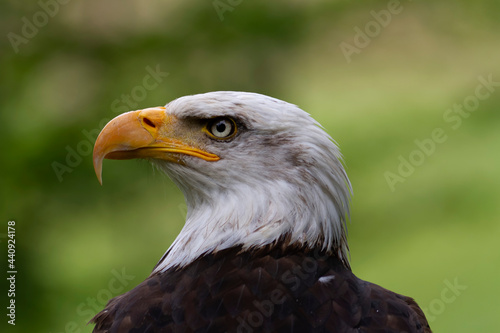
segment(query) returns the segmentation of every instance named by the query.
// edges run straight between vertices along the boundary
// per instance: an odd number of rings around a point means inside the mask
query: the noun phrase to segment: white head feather
[[[204,119],[222,116],[232,117],[241,127],[234,139],[227,141],[210,140],[203,148],[219,156],[220,161],[210,162],[191,156],[183,157],[183,165],[155,159],[156,164],[165,171],[184,193],[188,209],[185,226],[155,269],[153,273],[160,272],[172,267],[182,267],[204,254],[237,246],[249,248],[272,244],[286,236],[290,245],[300,245],[334,252],[348,266],[348,251],[346,237],[345,223],[348,218],[351,186],[342,164],[339,149],[331,138],[310,115],[294,105],[261,94],[236,92],[213,92],[204,94],[182,97],[166,105],[166,112],[180,119],[200,118]]]

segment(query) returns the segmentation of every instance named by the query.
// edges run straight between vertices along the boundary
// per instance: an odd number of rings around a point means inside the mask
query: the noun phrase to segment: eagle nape
[[[188,209],[185,225],[147,279],[128,292],[110,300],[104,309],[93,318],[94,332],[431,332],[423,312],[412,298],[401,295],[360,279],[350,269],[346,230],[352,189],[337,145],[315,120],[295,105],[270,97],[254,93],[220,91],[178,98],[165,106],[129,112],[116,117],[105,126],[96,141],[93,158],[97,178],[102,184],[102,164],[104,159],[146,158],[168,175],[184,194]]]

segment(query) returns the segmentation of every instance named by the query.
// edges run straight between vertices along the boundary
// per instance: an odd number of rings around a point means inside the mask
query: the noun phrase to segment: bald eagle
[[[175,99],[165,106],[128,112],[113,119],[103,129],[95,143],[93,161],[98,179],[102,183],[102,159],[148,159],[168,175],[184,194],[188,210],[184,227],[146,280],[128,292],[110,300],[105,308],[91,320],[95,324],[94,332],[431,332],[425,316],[414,300],[358,278],[352,273],[349,262],[345,223],[348,218],[351,188],[337,145],[315,120],[297,106],[261,94],[238,92],[212,92]]]

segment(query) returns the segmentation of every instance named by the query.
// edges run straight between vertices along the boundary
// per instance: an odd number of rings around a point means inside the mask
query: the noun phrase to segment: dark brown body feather
[[[172,269],[160,274],[154,274],[132,290],[111,300],[103,311],[96,315],[92,320],[96,325],[93,332],[291,332],[412,332],[431,332],[423,313],[413,299],[394,293],[379,286],[359,279],[337,258],[324,253],[294,248],[273,247],[259,250],[242,252],[240,248],[230,249],[202,257],[182,269]]]

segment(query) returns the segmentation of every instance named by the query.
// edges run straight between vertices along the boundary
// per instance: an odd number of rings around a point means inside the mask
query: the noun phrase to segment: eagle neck
[[[332,201],[332,196],[325,195],[322,186],[312,189],[310,184],[306,193],[303,187],[278,180],[267,180],[251,186],[245,185],[232,186],[228,188],[212,188],[205,186],[203,192],[197,192],[192,189],[185,191],[188,212],[185,225],[176,239],[157,265],[152,273],[161,272],[173,267],[183,267],[202,256],[238,246],[245,250],[271,246],[278,243],[282,246],[289,246],[312,249],[319,249],[335,255],[348,267],[348,249],[344,225],[346,212],[338,210],[340,206]]]

